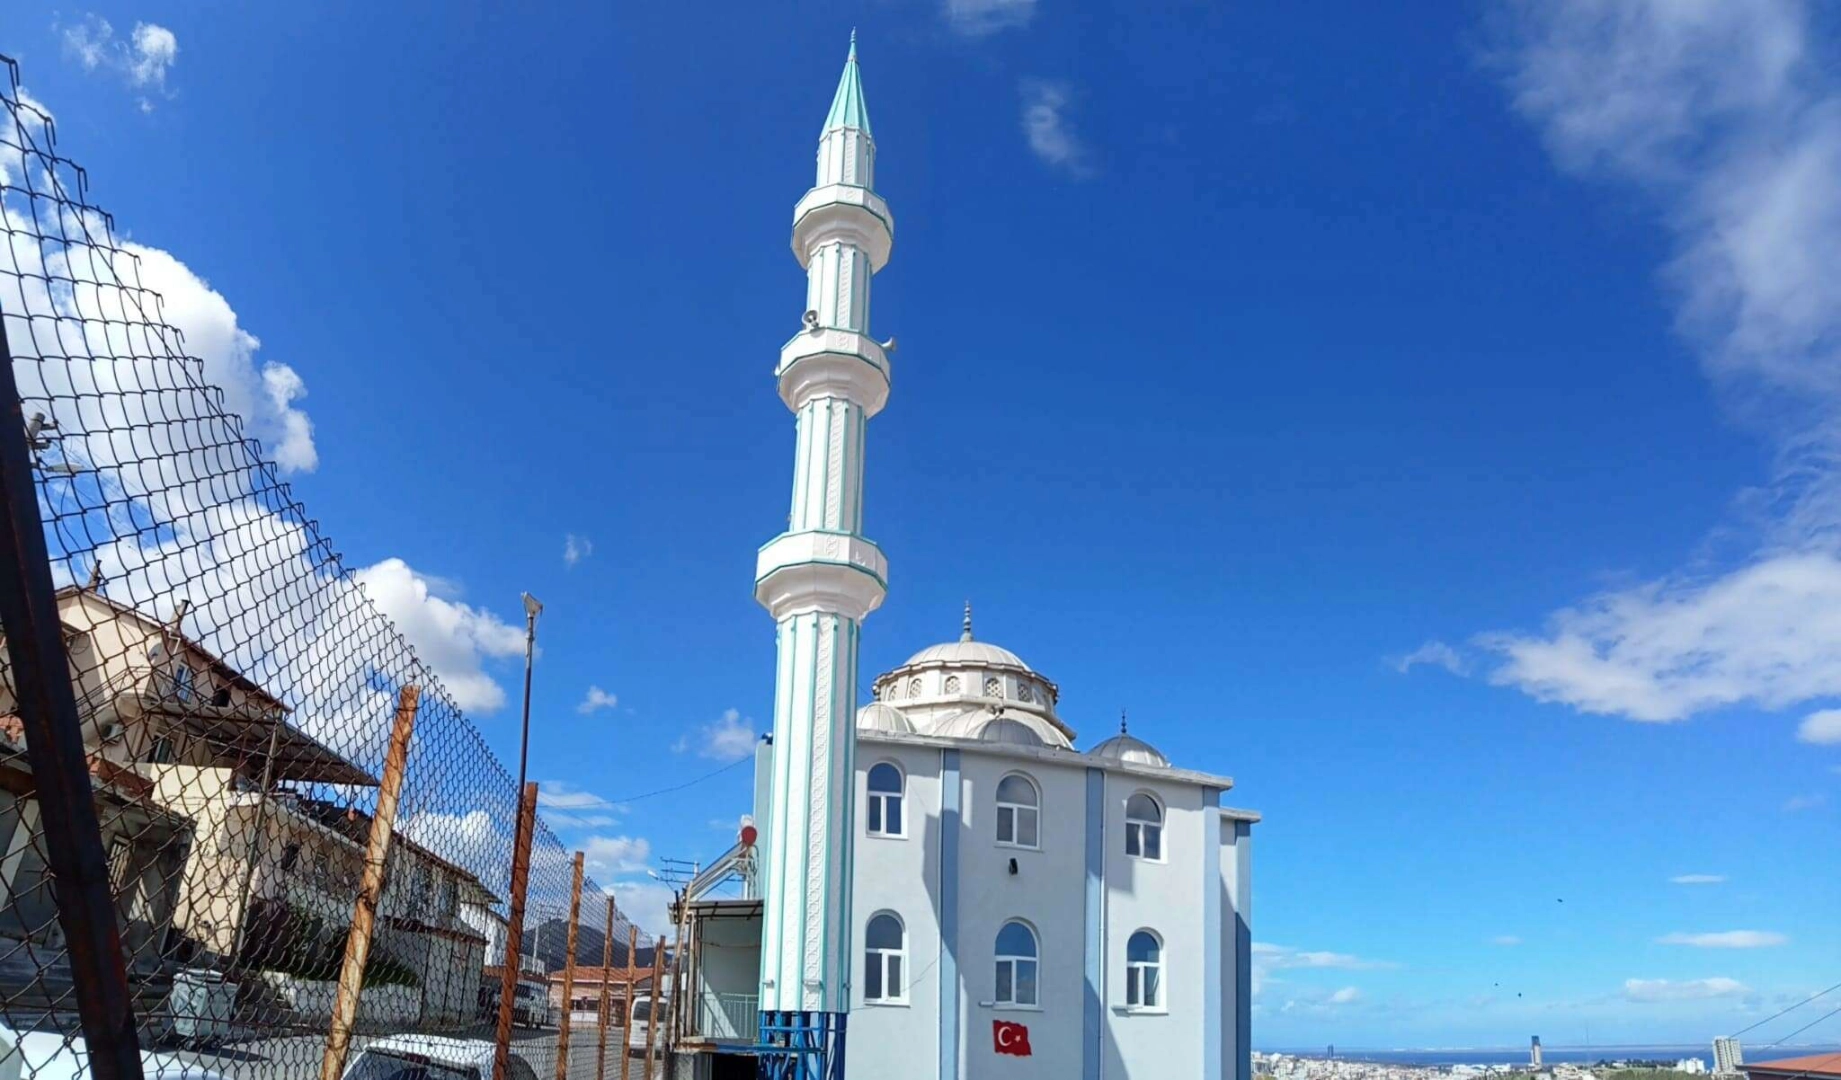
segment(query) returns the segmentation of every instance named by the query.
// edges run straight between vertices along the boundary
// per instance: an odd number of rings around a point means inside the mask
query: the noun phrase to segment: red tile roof
[[[1780,1075],[1793,1074],[1812,1077],[1841,1077],[1841,1053],[1827,1053],[1794,1058],[1747,1063],[1741,1067],[1749,1073],[1754,1071]]]

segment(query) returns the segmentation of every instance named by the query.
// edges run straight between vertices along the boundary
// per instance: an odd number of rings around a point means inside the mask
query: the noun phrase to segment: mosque
[[[780,352],[779,395],[796,417],[795,472],[788,528],[759,551],[755,596],[777,621],[775,726],[758,747],[752,825],[729,853],[687,888],[678,1027],[699,1074],[909,1080],[1250,1078],[1250,830],[1259,815],[1222,806],[1230,778],[1180,768],[1125,727],[1083,751],[1060,710],[1060,687],[1009,650],[976,638],[969,604],[956,638],[922,649],[872,682],[872,701],[858,707],[857,651],[863,621],[885,597],[886,559],[862,531],[867,423],[889,399],[890,350],[868,334],[870,279],[890,258],[895,219],[874,186],[875,148],[853,39],[818,149],[816,185],[794,207],[793,250],[809,276],[803,324]],[[742,898],[716,897],[716,884],[741,879]]]

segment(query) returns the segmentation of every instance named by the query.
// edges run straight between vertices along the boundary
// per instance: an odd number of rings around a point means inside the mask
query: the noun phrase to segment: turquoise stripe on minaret
[[[882,408],[888,393],[888,359],[869,336],[871,277],[888,257],[893,229],[886,206],[872,189],[874,150],[853,43],[817,156],[816,184],[795,207],[794,251],[807,273],[805,316],[794,338],[781,348],[779,393],[795,417],[794,475],[786,531],[762,547],[757,560],[756,597],[775,616],[778,654],[772,751],[773,807],[762,848],[764,881],[760,1000],[763,1012],[840,1013],[849,1010],[852,940],[850,877],[853,871],[855,730],[860,622],[883,601],[887,566],[878,548],[861,535],[866,422]]]

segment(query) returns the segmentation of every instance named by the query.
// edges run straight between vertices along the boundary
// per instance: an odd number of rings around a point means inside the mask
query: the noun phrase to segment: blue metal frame
[[[843,1080],[847,1013],[764,1010],[760,1014],[760,1042],[755,1048],[758,1057],[757,1076],[760,1080]]]

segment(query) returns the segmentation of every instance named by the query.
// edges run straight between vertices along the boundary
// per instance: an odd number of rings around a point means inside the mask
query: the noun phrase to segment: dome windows
[[[988,677],[984,680],[983,689],[984,697],[1003,697],[1001,679],[994,677]]]
[[[944,683],[944,692],[949,695],[961,693],[962,684],[960,677],[956,674],[947,676]]]

